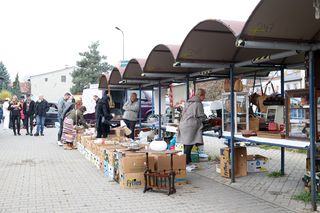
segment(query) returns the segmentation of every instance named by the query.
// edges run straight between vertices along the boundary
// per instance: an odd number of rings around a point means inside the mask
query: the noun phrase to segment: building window
[[[286,87],[287,90],[290,90],[290,84],[287,84]]]
[[[48,78],[45,78],[45,82],[49,81],[48,80]]]
[[[66,77],[67,76],[63,75],[61,77],[61,82],[66,82]]]

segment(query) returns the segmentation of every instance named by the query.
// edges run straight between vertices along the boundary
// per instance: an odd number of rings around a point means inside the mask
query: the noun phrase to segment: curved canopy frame
[[[130,60],[129,61],[123,72],[122,77],[124,79],[141,79],[141,74],[143,73],[143,69],[145,65],[146,60],[144,59],[136,59],[134,58]]]
[[[292,52],[283,54],[284,50],[266,49],[248,49],[235,46],[238,37],[245,24],[244,22],[232,21],[210,20],[205,20],[196,25],[187,35],[181,47],[176,60],[182,63],[205,64],[208,68],[217,69],[219,70],[214,71],[215,75],[228,75],[230,66],[235,64],[235,75],[246,75],[249,73],[256,73],[259,75],[266,76],[269,71],[276,70],[281,66],[289,65],[299,63],[304,56],[295,52]],[[286,57],[270,57],[271,55],[280,54],[280,53]]]
[[[320,21],[315,18],[315,10],[313,6],[313,0],[272,0],[261,0],[248,19],[239,37],[242,39],[256,40],[263,41],[263,40],[270,41],[297,42],[304,42],[311,43],[320,41]]]
[[[192,71],[190,68],[180,67],[174,67],[173,64],[177,61],[175,60],[178,54],[180,47],[179,45],[171,45],[159,44],[154,47],[149,54],[144,67],[143,70],[144,73],[175,73],[179,74],[184,73],[188,73]]]

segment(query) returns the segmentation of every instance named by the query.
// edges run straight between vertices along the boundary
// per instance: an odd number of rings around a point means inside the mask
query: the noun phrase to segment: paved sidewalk
[[[236,178],[236,183],[231,184],[229,179],[221,177],[216,171],[216,162],[201,163],[200,166],[203,169],[199,169],[196,173],[203,176],[224,184],[262,199],[285,207],[300,212],[308,212],[311,208],[310,204],[305,205],[304,202],[293,200],[292,196],[304,191],[304,185],[302,181],[302,178],[305,172],[306,162],[305,163],[306,154],[286,151],[285,154],[285,176],[277,178],[269,177],[266,175],[270,172],[280,170],[280,149],[275,149],[265,150],[255,146],[251,146],[247,147],[247,154],[259,154],[269,158],[269,172],[253,173],[248,173],[248,176]],[[223,139],[219,139],[212,137],[204,137],[205,143],[205,151],[214,156],[219,156],[220,152],[220,148],[225,147]]]
[[[297,212],[251,195],[220,183],[211,179],[195,173],[188,174],[189,184],[178,188],[176,194],[169,196],[159,193],[148,192],[143,194],[141,189],[133,190],[121,190],[118,184],[109,181],[89,162],[77,151],[65,151],[56,145],[56,129],[46,129],[44,137],[18,136],[13,136],[11,131],[0,131],[0,212],[247,212]]]

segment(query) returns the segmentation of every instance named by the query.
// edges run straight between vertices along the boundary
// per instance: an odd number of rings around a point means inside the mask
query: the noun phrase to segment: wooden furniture
[[[249,108],[248,93],[246,92],[235,92],[234,95],[235,119],[235,134],[239,133],[242,130],[249,130]],[[223,99],[222,118],[222,131],[230,131],[231,129],[231,97],[230,93],[223,93],[222,95]]]
[[[146,170],[144,174],[145,182],[144,193],[147,191],[167,191],[167,194],[170,195],[176,192],[175,185],[175,172],[173,169],[173,155],[179,152],[180,151],[168,150],[160,152],[151,150],[143,150],[138,152],[144,152],[146,155]],[[148,158],[149,153],[152,154],[170,154],[170,171],[166,172],[161,172],[157,171],[153,172],[152,171],[149,167],[149,163]]]
[[[290,90],[286,91],[286,119],[287,117],[286,124],[286,136],[287,138],[307,140],[309,139],[310,124],[309,99],[309,89],[298,89],[296,90]],[[320,100],[319,96],[320,94],[320,90],[316,90],[315,95],[316,95],[315,100],[317,104],[316,111],[316,140],[320,140],[320,133],[319,135],[320,127]]]

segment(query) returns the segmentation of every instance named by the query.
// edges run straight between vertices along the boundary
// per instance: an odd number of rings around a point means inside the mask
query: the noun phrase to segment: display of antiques
[[[305,139],[309,139],[310,123],[310,116],[309,93],[309,89],[298,89],[296,90],[290,90],[286,91],[286,108],[287,110],[286,115],[287,119],[286,126],[286,135],[288,138]],[[320,101],[319,96],[319,91],[317,90],[315,94],[316,95],[315,99],[316,105],[316,126],[315,124],[316,132],[316,140],[319,140],[319,136],[320,136],[318,127],[320,123],[320,114],[319,105]]]

